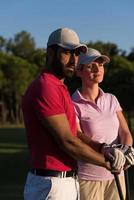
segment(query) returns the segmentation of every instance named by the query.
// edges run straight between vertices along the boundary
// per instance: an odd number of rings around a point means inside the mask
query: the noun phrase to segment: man
[[[77,75],[81,78],[82,82],[82,87],[75,92],[72,97],[76,111],[78,119],[79,134],[77,135],[88,144],[92,145],[93,148],[97,150],[97,143],[102,143],[101,149],[99,145],[98,151],[102,151],[108,159],[112,161],[116,157],[118,157],[118,164],[123,163],[121,170],[123,166],[127,167],[134,164],[134,150],[132,146],[133,140],[129,129],[126,121],[123,115],[121,107],[116,97],[109,93],[105,93],[98,85],[103,81],[104,75],[104,65],[110,61],[109,57],[103,55],[98,51],[94,49],[89,48],[88,53],[86,54],[81,53],[78,62]],[[106,169],[100,166],[90,163],[83,161],[78,161],[78,173],[80,185],[80,200],[119,200],[119,197],[113,174]],[[119,176],[122,188],[124,198],[125,200],[125,185],[123,171]],[[110,146],[116,147],[113,152],[108,153]],[[123,145],[116,145],[120,143]],[[115,161],[112,165],[115,165]]]
[[[67,89],[63,82],[66,77],[71,77],[75,70],[80,52],[86,53],[87,49],[86,45],[80,44],[78,35],[73,30],[66,28],[60,28],[50,34],[47,45],[47,49],[46,66],[44,70],[32,83],[27,90],[22,101],[22,106],[27,136],[28,146],[30,154],[30,161],[31,169],[28,175],[24,191],[24,200],[31,200],[45,199],[54,200],[76,200],[78,197],[78,185],[75,172],[76,168],[76,159],[77,159],[96,164],[111,170],[109,162],[105,162],[104,156],[96,152],[91,148],[76,137],[76,122],[74,109]]]

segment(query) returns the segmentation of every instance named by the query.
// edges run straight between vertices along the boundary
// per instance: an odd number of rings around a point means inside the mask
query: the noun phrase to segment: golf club
[[[115,180],[118,191],[118,192],[120,199],[121,200],[125,200],[123,196],[123,195],[120,183],[119,178],[117,173],[113,173]]]

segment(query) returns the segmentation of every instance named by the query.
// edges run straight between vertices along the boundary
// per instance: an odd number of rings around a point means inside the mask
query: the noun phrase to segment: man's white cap
[[[88,48],[87,47],[85,44],[81,44],[79,40],[79,38],[76,32],[71,29],[67,28],[60,28],[51,33],[48,39],[47,46],[49,46],[57,44],[57,45],[62,47],[66,49],[73,50],[79,48],[81,52],[86,53]]]
[[[110,58],[108,56],[104,55],[102,55],[99,51],[95,49],[89,48],[86,54],[84,53],[80,53],[78,61],[78,65],[83,64],[89,64],[99,58],[102,58],[103,59],[105,63],[109,63],[110,62]]]

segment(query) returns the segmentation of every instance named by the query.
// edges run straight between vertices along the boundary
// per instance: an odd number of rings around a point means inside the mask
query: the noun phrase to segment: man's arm
[[[89,146],[83,142],[78,138],[72,135],[68,121],[65,114],[59,114],[57,115],[51,116],[42,121],[43,125],[46,127],[53,137],[59,146],[60,147],[70,155],[76,159],[78,160],[82,160],[90,163],[105,167],[106,168],[109,170],[111,170],[110,163],[105,161],[105,159],[103,155],[99,153],[94,150]]]
[[[94,141],[90,139],[87,135],[85,135],[81,129],[80,125],[81,124],[77,123],[77,135],[81,140],[92,148],[96,151],[98,151],[99,153],[102,144]]]
[[[78,137],[84,142],[89,145],[95,150],[101,152],[105,157],[105,158],[111,162],[111,165],[113,169],[117,169],[115,171],[119,173],[120,173],[120,169],[124,166],[125,162],[125,158],[123,152],[118,149],[116,149],[111,146],[104,143],[103,144],[96,142],[92,141],[89,137],[82,132],[79,122],[77,125],[78,135]]]

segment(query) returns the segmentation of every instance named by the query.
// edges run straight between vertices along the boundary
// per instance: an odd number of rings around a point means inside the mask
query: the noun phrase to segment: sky
[[[67,27],[72,29],[76,31],[79,36],[81,42],[87,43],[91,41],[94,42],[98,41],[116,43],[119,49],[124,50],[128,53],[134,46],[134,0],[69,0],[0,0],[0,35],[7,39],[13,38],[18,33],[24,30],[30,33],[34,39],[37,47],[42,48],[46,48],[48,38],[51,32],[61,27]]]

